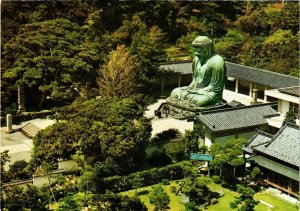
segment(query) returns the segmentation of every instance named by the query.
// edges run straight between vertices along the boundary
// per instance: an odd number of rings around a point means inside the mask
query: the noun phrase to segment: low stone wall
[[[41,187],[46,184],[50,184],[50,185],[54,183],[56,180],[55,176],[53,176],[61,173],[63,173],[66,171],[63,169],[58,169],[44,174],[33,175],[33,185],[39,187]]]
[[[58,163],[59,168],[57,170],[51,171],[46,173],[38,174],[33,175],[31,179],[27,180],[22,180],[14,182],[4,183],[2,186],[2,188],[18,185],[19,187],[19,185],[23,186],[29,184],[29,183],[33,185],[38,187],[42,187],[45,184],[53,184],[56,180],[55,174],[56,175],[62,173],[72,173],[78,170],[78,164],[73,160],[59,160]],[[91,156],[87,158],[87,162],[91,162],[94,158],[95,157]]]
[[[31,184],[33,183],[33,179],[29,179],[25,180],[22,180],[13,182],[5,183],[2,185],[2,188],[8,188],[6,187],[17,186],[15,185],[20,186],[28,186],[26,185]]]

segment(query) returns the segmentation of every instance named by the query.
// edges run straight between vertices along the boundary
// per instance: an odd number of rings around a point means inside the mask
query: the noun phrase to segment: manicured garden
[[[263,191],[258,193],[254,194],[254,199],[260,201],[258,200],[262,200],[272,205],[274,207],[271,209],[266,205],[262,203],[257,204],[254,209],[258,211],[262,211],[275,210],[279,211],[283,210],[288,211],[297,211],[298,209],[296,206],[282,200],[270,194]],[[224,188],[220,185],[213,183],[212,183],[207,186],[212,190],[215,191],[221,190],[224,191],[224,196],[220,198],[218,203],[214,205],[209,206],[207,210],[212,210],[210,211],[222,209],[222,211],[233,210],[237,210],[230,207],[230,202],[234,201],[234,197],[238,195],[237,193],[231,190]]]
[[[181,203],[181,196],[179,195],[177,195],[171,191],[171,187],[174,186],[178,189],[179,187],[178,183],[174,181],[167,185],[163,185],[163,189],[165,190],[167,194],[170,198],[170,202],[168,206],[170,211],[171,210],[178,211],[185,210],[185,207],[183,203]],[[146,187],[138,188],[137,190],[133,190],[127,191],[120,193],[123,195],[127,195],[131,197],[135,196],[136,192],[141,201],[147,206],[148,210],[154,210],[155,206],[149,202],[149,198],[147,194],[150,192],[153,186],[148,186]]]
[[[283,210],[288,211],[296,211],[300,209],[295,206],[297,205],[293,205],[285,201],[280,199],[275,196],[269,194],[269,193],[264,192],[260,192],[254,195],[254,197],[255,200],[262,200],[267,203],[272,205],[274,207],[270,210],[275,211],[279,211]],[[259,203],[255,208],[260,211],[269,210],[267,206],[265,204]]]
[[[261,200],[273,206],[273,208],[268,207],[267,204],[259,203],[255,206],[254,210],[261,211],[266,211],[270,210],[279,211],[283,210],[288,211],[297,211],[298,209],[296,206],[280,199],[274,196],[269,193],[262,191],[254,195],[254,199],[258,201]],[[211,205],[207,206],[204,210],[212,211],[217,210],[227,211],[228,210],[239,210],[231,208],[230,203],[235,200],[235,196],[238,196],[239,194],[227,188],[225,188],[218,184],[212,182],[207,185],[210,190],[216,192],[220,193],[221,197],[218,199],[218,203]],[[175,180],[168,185],[164,185],[162,186],[165,191],[170,198],[170,202],[168,206],[168,210],[172,210],[177,211],[185,210],[185,205],[181,201],[181,195],[176,195],[176,193],[172,192],[171,187],[174,186],[178,189],[180,185]],[[119,193],[122,195],[126,195],[132,197],[134,197],[137,193],[137,195],[146,206],[148,210],[154,210],[155,206],[150,203],[149,199],[148,194],[151,190],[153,186],[148,186],[146,187],[139,188],[136,190],[131,190]]]

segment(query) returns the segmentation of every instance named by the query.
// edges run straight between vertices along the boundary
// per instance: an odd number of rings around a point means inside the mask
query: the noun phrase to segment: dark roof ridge
[[[182,61],[169,61],[160,63],[159,65],[163,65],[174,64],[189,63],[192,63],[192,60],[184,60]]]
[[[62,173],[66,171],[65,169],[57,169],[55,170],[51,170],[51,171],[38,174],[33,174],[32,176],[33,178],[38,177],[50,175],[55,174]]]
[[[258,107],[272,105],[277,105],[277,102],[269,102],[269,103],[253,104],[255,105],[241,106],[229,108],[217,109],[216,109],[208,111],[199,112],[199,114],[203,114],[201,115],[206,114],[213,113],[223,111],[227,111],[238,110],[246,108]]]
[[[296,86],[294,86],[286,87],[278,88],[278,90],[283,90],[289,88],[293,88],[297,87],[300,88],[300,85]]]
[[[295,128],[295,129],[299,129],[300,128],[296,125],[288,122],[289,123],[287,123],[277,131],[277,133],[275,134],[267,145],[265,145],[266,148],[269,147],[270,144],[274,142],[274,141],[281,133],[285,128],[289,126]]]
[[[256,129],[256,131],[255,135],[252,136],[249,140],[245,146],[249,146],[256,137],[260,134],[268,137],[271,138],[273,137],[273,135],[266,132],[262,131],[258,129]]]
[[[287,122],[286,125],[294,128],[299,129],[299,126],[293,123],[289,122]]]
[[[235,65],[243,67],[246,67],[260,71],[266,72],[269,73],[278,75],[287,77],[295,79],[299,79],[300,78],[284,74],[271,71],[263,69],[261,69],[254,67],[244,65],[240,64],[227,61],[224,63],[229,63]]]
[[[28,183],[33,182],[33,181],[32,177],[31,179],[19,180],[11,182],[5,183],[2,184],[2,187],[6,187],[16,185],[24,184]]]
[[[211,126],[215,127],[215,125],[208,120],[204,115],[201,114],[203,113],[199,113],[198,116],[202,116],[203,120],[204,118],[206,122],[207,120],[207,124],[208,122]]]

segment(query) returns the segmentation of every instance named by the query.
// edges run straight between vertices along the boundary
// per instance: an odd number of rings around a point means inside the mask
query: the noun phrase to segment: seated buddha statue
[[[195,56],[192,63],[192,70],[193,72],[192,81],[189,86],[175,88],[172,92],[168,100],[172,105],[178,105],[186,107],[200,107],[211,106],[216,104],[222,100],[222,96],[226,74],[226,69],[224,61],[222,57],[214,53],[214,48],[212,40],[205,36],[199,36],[191,43],[195,50]]]

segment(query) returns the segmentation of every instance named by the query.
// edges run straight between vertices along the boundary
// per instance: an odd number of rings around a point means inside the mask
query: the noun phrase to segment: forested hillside
[[[299,42],[299,8],[297,2],[280,2],[276,3],[264,2],[153,2],[91,1],[87,2],[63,1],[57,1],[39,2],[31,1],[29,2],[2,2],[1,67],[2,78],[1,87],[1,105],[3,110],[16,110],[17,96],[17,85],[24,85],[26,95],[30,94],[30,99],[25,100],[27,109],[34,110],[66,105],[79,96],[86,95],[101,95],[101,89],[98,94],[97,79],[112,58],[111,51],[116,50],[118,45],[124,45],[123,50],[128,52],[135,62],[135,82],[138,92],[143,95],[150,93],[157,82],[158,66],[160,62],[190,59],[192,55],[190,43],[197,35],[205,35],[214,39],[216,51],[228,61],[256,67],[294,76],[298,76],[299,54],[298,50]]]

